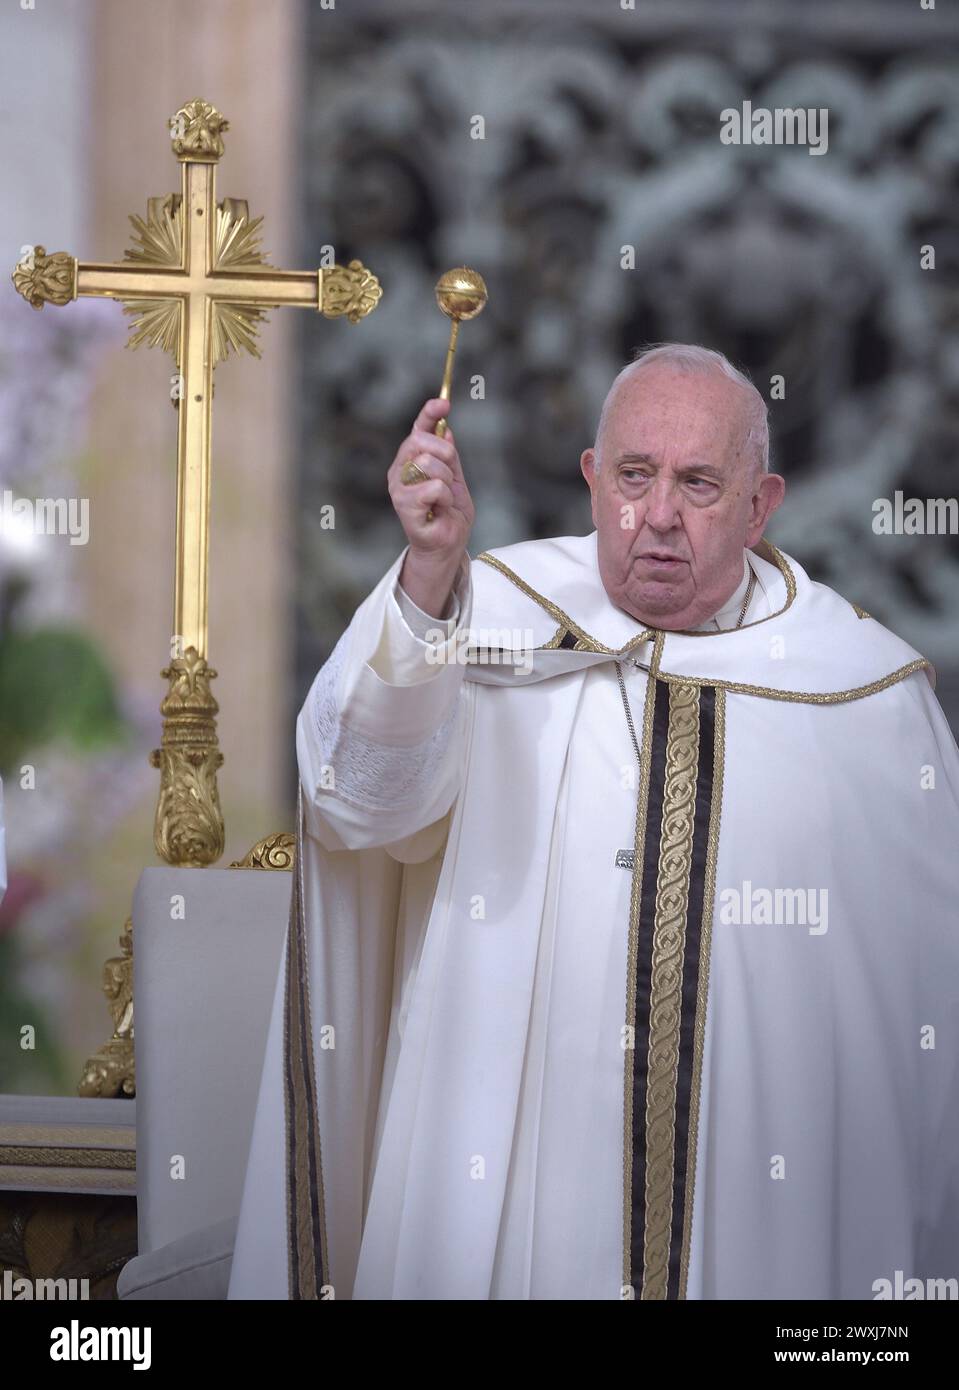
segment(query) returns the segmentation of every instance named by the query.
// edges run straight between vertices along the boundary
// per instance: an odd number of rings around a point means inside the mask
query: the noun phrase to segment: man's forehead
[[[688,373],[656,365],[627,379],[617,388],[611,403],[614,414],[645,414],[661,416],[678,410],[695,418],[725,406],[731,413],[745,408],[746,396],[742,386],[718,372]]]
[[[664,448],[683,447],[683,452],[712,457],[717,450],[723,450],[742,432],[745,417],[734,412],[721,412],[714,409],[700,410],[679,410],[664,412],[626,412],[610,419],[605,441],[607,451],[614,454],[629,454],[638,458],[647,456],[654,461]]]
[[[637,381],[624,383],[613,398],[606,423],[608,444],[614,451],[627,450],[637,453],[654,452],[660,432],[665,429],[674,443],[678,435],[685,436],[695,448],[712,454],[714,445],[725,449],[731,437],[743,429],[748,412],[748,402],[742,388],[717,374],[685,375],[673,372],[669,382],[645,383],[642,377]]]

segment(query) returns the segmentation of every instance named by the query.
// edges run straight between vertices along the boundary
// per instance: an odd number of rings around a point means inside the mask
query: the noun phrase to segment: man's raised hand
[[[426,401],[410,432],[398,450],[388,472],[389,495],[410,545],[399,581],[413,602],[434,616],[440,618],[465,551],[476,512],[467,487],[452,431],[448,429],[445,439],[433,434],[436,423],[450,412],[448,401],[437,398]],[[426,480],[404,485],[400,474],[407,460],[412,460],[427,476]]]
[[[415,421],[411,432],[401,444],[388,472],[389,493],[395,509],[412,548],[426,553],[441,554],[457,552],[457,562],[466,548],[475,513],[451,430],[442,440],[433,433],[436,423],[449,413],[449,402],[437,398],[426,401]],[[428,476],[428,480],[405,485],[401,478],[402,467],[407,460],[413,461]],[[432,509],[433,519],[427,522],[426,517]]]

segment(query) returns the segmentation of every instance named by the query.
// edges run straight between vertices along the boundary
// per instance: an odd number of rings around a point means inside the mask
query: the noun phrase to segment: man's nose
[[[646,504],[645,521],[653,529],[659,532],[668,532],[678,524],[680,519],[679,502],[675,488],[668,479],[661,478],[655,480],[646,495]]]

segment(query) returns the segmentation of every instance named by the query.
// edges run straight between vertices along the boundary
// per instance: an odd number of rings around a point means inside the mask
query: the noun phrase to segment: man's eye
[[[631,469],[621,471],[621,476],[629,480],[639,479],[643,480],[647,479],[648,475],[642,474],[639,470]]]

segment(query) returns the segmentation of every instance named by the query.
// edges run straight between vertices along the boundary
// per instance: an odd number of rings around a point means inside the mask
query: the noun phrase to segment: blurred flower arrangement
[[[10,288],[0,287],[4,328],[0,344],[0,502],[7,503],[0,523],[0,774],[4,783],[9,888],[0,907],[0,1092],[74,1093],[80,1070],[65,1041],[78,988],[97,995],[102,936],[92,930],[96,904],[90,872],[93,853],[142,793],[149,773],[143,751],[156,723],[156,710],[136,707],[120,693],[96,642],[84,629],[79,574],[85,550],[63,535],[35,534],[34,522],[11,514],[11,498],[75,498],[83,492],[84,452],[76,443],[84,438],[89,400],[104,353],[123,339],[124,322],[112,303],[80,299],[64,309],[29,310]],[[33,1028],[34,1043],[23,1047],[24,1030]],[[108,1014],[103,1006],[104,1042],[108,1036]]]

